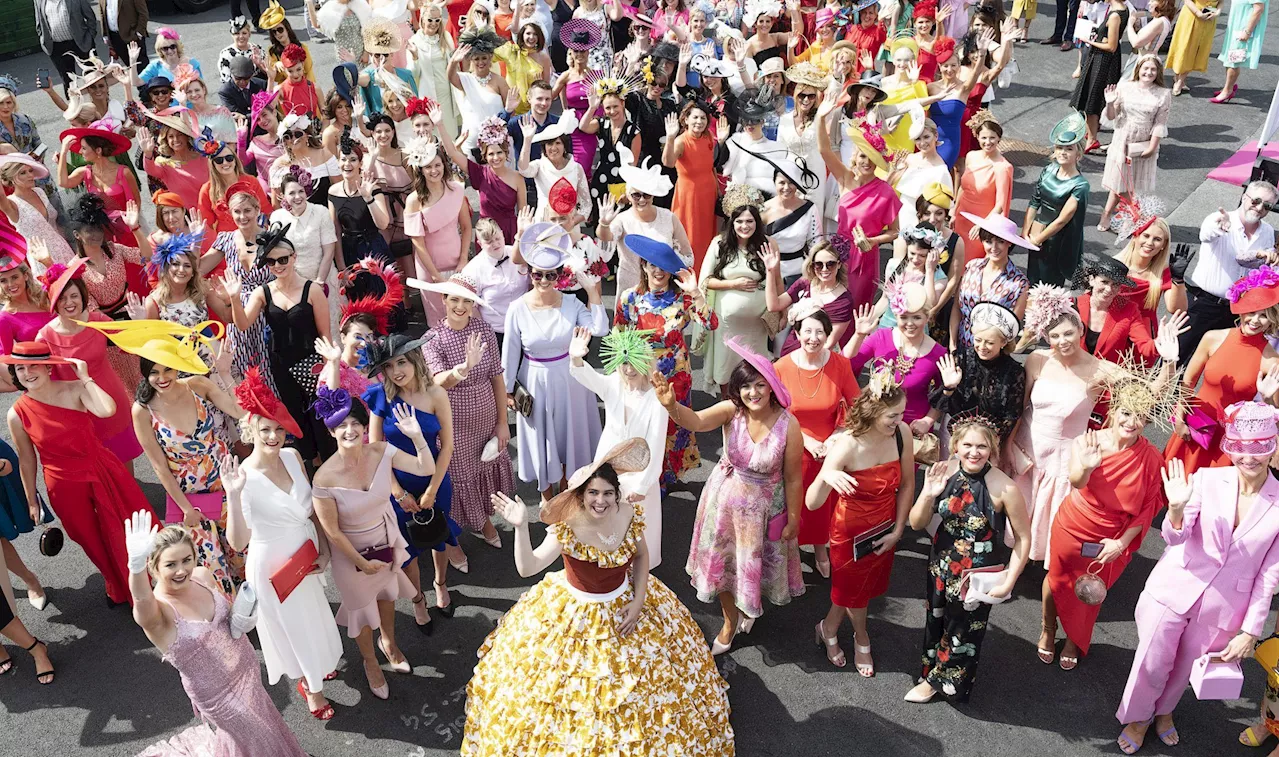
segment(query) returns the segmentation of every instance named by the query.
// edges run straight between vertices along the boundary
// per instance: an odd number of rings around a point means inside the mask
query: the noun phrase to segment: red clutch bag
[[[292,592],[313,569],[318,556],[318,551],[314,541],[308,539],[289,559],[289,560],[272,574],[270,580],[276,592],[279,602],[283,603]]]

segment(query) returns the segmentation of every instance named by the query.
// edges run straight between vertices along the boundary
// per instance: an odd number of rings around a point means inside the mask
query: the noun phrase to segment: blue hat
[[[857,0],[853,6],[853,10],[855,13],[859,13],[863,10],[877,4],[879,0]]]
[[[536,247],[530,254],[524,255],[526,261],[531,268],[543,271],[553,271],[562,267],[566,256],[564,251],[557,247],[543,244]]]
[[[628,234],[624,239],[624,246],[645,261],[673,275],[689,267],[677,254],[670,244],[643,235]]]
[[[359,77],[359,69],[355,63],[347,62],[336,66],[333,70],[333,79],[337,93],[348,103],[352,102],[352,94]]]

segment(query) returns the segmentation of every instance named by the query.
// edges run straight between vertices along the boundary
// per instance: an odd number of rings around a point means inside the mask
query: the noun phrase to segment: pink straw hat
[[[997,211],[993,211],[984,218],[962,211],[961,214],[979,228],[1009,242],[1015,246],[1031,251],[1038,251],[1040,248],[1019,234],[1019,229],[1013,221]]]

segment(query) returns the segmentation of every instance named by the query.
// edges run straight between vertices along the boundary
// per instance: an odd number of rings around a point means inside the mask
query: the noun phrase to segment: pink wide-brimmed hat
[[[1014,222],[1001,213],[994,211],[984,218],[962,211],[961,214],[979,228],[1009,242],[1013,245],[1031,251],[1038,251],[1040,248],[1019,234],[1019,229]]]
[[[1253,401],[1242,401],[1229,406],[1223,411],[1224,433],[1220,446],[1222,451],[1229,454],[1270,455],[1275,452],[1277,445],[1278,422],[1276,410],[1267,404]]]
[[[776,371],[771,361],[766,357],[756,352],[744,343],[737,335],[724,342],[728,347],[759,372],[766,381],[782,406],[789,407],[791,400],[790,395]]]

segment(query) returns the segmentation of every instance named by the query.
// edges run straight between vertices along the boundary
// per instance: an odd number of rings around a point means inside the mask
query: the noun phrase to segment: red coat
[[[1117,297],[1108,311],[1092,355],[1119,364],[1124,353],[1132,349],[1134,358],[1147,365],[1155,364],[1158,355],[1149,324],[1137,305],[1128,298]],[[1086,293],[1077,298],[1078,311],[1087,324],[1090,305],[1090,294]]]

